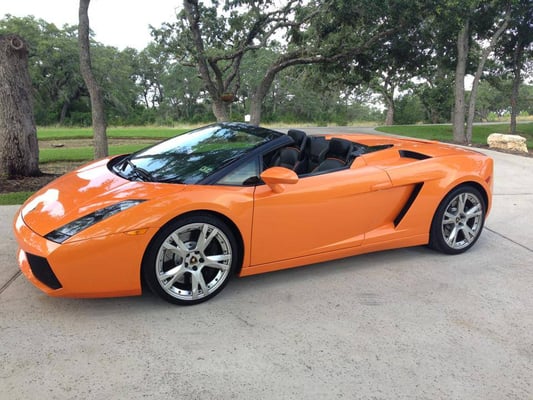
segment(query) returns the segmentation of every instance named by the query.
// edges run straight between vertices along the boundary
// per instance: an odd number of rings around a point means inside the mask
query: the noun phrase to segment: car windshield
[[[113,168],[116,173],[129,179],[162,182],[169,182],[195,184],[219,169],[240,158],[249,151],[281,134],[274,131],[242,124],[219,124],[198,129],[170,139],[133,154],[118,162]]]

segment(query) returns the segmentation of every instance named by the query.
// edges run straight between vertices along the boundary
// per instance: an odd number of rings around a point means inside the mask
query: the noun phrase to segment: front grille
[[[38,280],[52,289],[58,289],[62,287],[61,283],[59,281],[52,270],[46,258],[41,257],[26,253],[26,255],[31,269],[33,274]]]

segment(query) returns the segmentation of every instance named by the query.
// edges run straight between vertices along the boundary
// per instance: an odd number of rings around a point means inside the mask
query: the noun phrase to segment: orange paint
[[[479,153],[435,142],[399,139],[374,135],[344,135],[346,139],[369,145],[392,144],[390,148],[362,155],[356,158],[350,168],[312,176],[299,177],[293,172],[281,167],[273,167],[263,172],[262,177],[265,183],[257,186],[187,185],[128,181],[115,175],[106,168],[108,158],[83,167],[58,179],[39,191],[23,205],[15,217],[14,230],[20,249],[18,260],[23,273],[38,288],[53,296],[96,297],[141,294],[140,270],[143,256],[153,237],[168,222],[181,215],[200,211],[213,213],[230,221],[243,245],[241,276],[271,271],[386,249],[427,244],[433,215],[442,199],[455,187],[462,184],[475,184],[486,197],[487,214],[491,206],[493,161]],[[145,201],[95,224],[60,244],[47,240],[44,236],[55,229],[88,214],[128,199]],[[54,290],[37,279],[28,265],[27,253],[46,259],[63,288]],[[424,155],[419,159],[409,157],[414,153]],[[411,207],[405,206],[413,196]]]

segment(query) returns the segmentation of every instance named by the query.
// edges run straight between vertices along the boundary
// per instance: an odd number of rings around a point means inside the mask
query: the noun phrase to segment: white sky
[[[95,39],[102,44],[116,47],[122,50],[126,47],[131,47],[142,50],[151,40],[149,25],[158,27],[164,22],[175,22],[175,13],[181,9],[182,2],[178,0],[91,0],[89,8],[89,18],[91,29],[95,34]],[[31,15],[61,27],[65,24],[78,25],[79,0],[0,0],[0,19],[9,14],[19,17]]]

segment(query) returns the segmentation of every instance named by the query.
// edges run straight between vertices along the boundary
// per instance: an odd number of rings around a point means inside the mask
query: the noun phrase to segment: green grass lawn
[[[94,147],[80,147],[78,148],[50,148],[40,149],[39,156],[39,161],[41,164],[45,163],[61,161],[89,161],[93,159],[94,153]],[[146,143],[144,144],[139,144],[119,145],[109,146],[109,154],[112,155],[131,153],[149,146]]]
[[[453,140],[453,127],[450,125],[397,125],[395,126],[380,126],[375,129],[381,132],[390,133],[424,139],[436,140],[449,142]],[[509,129],[509,124],[492,124],[490,125],[474,125],[473,130],[472,143],[487,145],[487,137],[492,133],[508,133]],[[527,145],[529,149],[533,149],[533,123],[521,123],[517,125],[517,133],[527,139]]]
[[[26,192],[20,192],[10,193],[0,194],[0,205],[16,205],[21,204],[34,193],[32,192],[28,192],[24,191]]]

